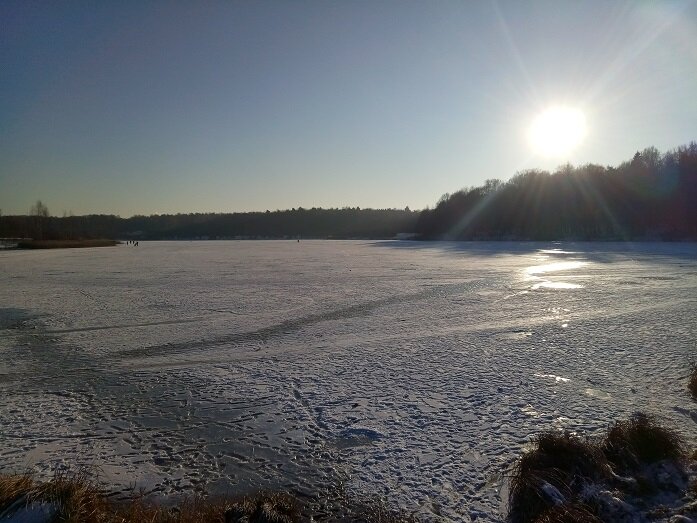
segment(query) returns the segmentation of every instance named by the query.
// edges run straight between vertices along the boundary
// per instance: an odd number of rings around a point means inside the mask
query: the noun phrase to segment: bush
[[[683,459],[685,455],[682,440],[677,433],[660,425],[653,417],[642,413],[637,413],[628,420],[617,422],[611,427],[602,444],[602,449],[609,462],[613,464],[617,471],[628,472],[635,471],[644,465],[667,459],[679,461]]]
[[[535,521],[561,502],[566,501],[582,490],[585,484],[608,478],[609,471],[605,457],[597,446],[591,442],[568,433],[549,432],[539,435],[534,442],[534,448],[522,457],[515,466],[511,480],[509,515],[511,520],[523,523]]]

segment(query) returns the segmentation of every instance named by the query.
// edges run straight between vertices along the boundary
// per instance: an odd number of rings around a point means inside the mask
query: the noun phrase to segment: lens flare
[[[582,142],[587,132],[585,116],[581,110],[575,108],[558,106],[546,109],[534,119],[528,131],[528,139],[536,153],[549,157],[561,157],[569,153]]]

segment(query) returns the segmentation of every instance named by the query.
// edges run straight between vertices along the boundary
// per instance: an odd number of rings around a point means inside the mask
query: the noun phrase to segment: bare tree
[[[37,200],[35,204],[30,209],[29,213],[32,218],[33,238],[39,240],[43,239],[43,235],[45,227],[44,226],[49,216],[49,212],[48,208],[41,200]]]
[[[41,200],[37,200],[35,204],[31,208],[29,213],[31,216],[35,216],[45,218],[49,217],[49,211],[47,207]]]

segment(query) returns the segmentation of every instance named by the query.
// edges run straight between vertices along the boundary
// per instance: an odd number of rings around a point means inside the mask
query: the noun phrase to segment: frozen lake
[[[287,487],[310,493],[342,487],[351,493],[386,496],[390,502],[428,517],[501,520],[503,476],[533,433],[552,428],[593,433],[639,409],[653,413],[671,423],[695,444],[697,408],[685,391],[686,376],[697,355],[697,244],[340,242],[336,241],[141,242],[139,247],[0,252],[0,470],[34,469],[44,474],[68,464],[100,471],[101,480],[124,489],[135,484],[166,496],[184,492]]]

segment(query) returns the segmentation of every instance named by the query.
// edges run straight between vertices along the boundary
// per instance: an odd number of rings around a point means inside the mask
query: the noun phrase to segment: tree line
[[[88,239],[104,238],[150,240],[206,239],[303,238],[391,238],[401,232],[414,230],[419,213],[407,209],[362,209],[358,208],[324,209],[320,208],[238,213],[200,213],[155,215],[124,218],[114,215],[50,216],[45,204],[39,201],[32,208],[29,215],[5,216],[0,218],[0,237],[31,238],[43,240]]]
[[[420,239],[490,240],[630,240],[697,240],[697,142],[661,154],[654,146],[637,152],[632,159],[614,167],[589,164],[580,166],[564,165],[552,173],[537,169],[520,172],[507,181],[488,180],[482,185],[443,195],[434,208],[419,212],[403,209],[320,208],[238,213],[199,213],[122,217],[111,215],[51,216],[44,202],[38,200],[27,215],[0,216],[0,237],[29,237],[37,239],[93,239],[97,238],[169,240],[184,239],[288,238],[392,238],[399,233],[414,233]]]
[[[422,211],[415,230],[425,239],[498,240],[502,239],[533,240],[573,239],[578,240],[672,240],[697,239],[697,143],[692,143],[662,154],[654,146],[637,152],[631,160],[614,167],[589,164],[580,166],[564,165],[552,173],[540,170],[528,170],[517,174],[507,181],[489,180],[482,186],[467,188],[442,196],[435,208]]]

